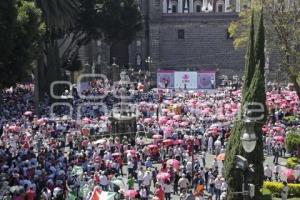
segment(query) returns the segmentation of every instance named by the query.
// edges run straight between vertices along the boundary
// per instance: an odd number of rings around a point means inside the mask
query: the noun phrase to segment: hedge
[[[298,162],[298,158],[294,157],[291,157],[287,159],[287,165],[285,165],[289,168],[293,169],[297,166]]]
[[[300,135],[298,131],[291,131],[291,132],[287,134],[286,141],[287,149],[289,152],[293,152],[297,150],[299,145],[300,145]]]
[[[282,190],[284,186],[283,183],[279,182],[273,182],[265,181],[263,185],[263,189],[269,190],[272,194],[276,196],[280,196]],[[300,197],[300,184],[288,184],[289,190],[289,196],[298,197]]]
[[[262,191],[262,200],[272,200],[272,195],[271,191],[265,188],[263,188]]]

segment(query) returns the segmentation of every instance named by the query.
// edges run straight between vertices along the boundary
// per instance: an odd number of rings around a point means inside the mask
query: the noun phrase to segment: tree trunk
[[[45,71],[46,75],[46,79],[47,87],[46,85],[47,91],[46,89],[47,92],[50,96],[51,101],[55,100],[51,97],[50,91],[50,87],[53,82],[60,80],[62,80],[60,65],[59,50],[58,45],[56,40],[53,40],[49,45],[46,51],[48,52],[46,53],[47,59],[47,67]],[[58,85],[54,87],[54,93],[59,96],[63,89],[62,90],[62,85]]]
[[[111,46],[110,47],[110,59],[111,65],[114,61],[114,57],[117,65],[118,64],[121,68],[128,66],[129,60],[129,52],[128,47],[129,43],[127,41],[123,40],[121,41],[116,41],[112,42]]]

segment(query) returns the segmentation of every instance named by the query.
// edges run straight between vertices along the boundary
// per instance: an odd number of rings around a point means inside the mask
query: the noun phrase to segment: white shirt
[[[165,194],[166,193],[172,193],[173,191],[173,186],[170,184],[164,184],[163,186]]]
[[[220,189],[221,191],[222,185],[222,181],[220,179],[216,178],[214,182],[215,182],[215,187],[216,189]]]
[[[272,171],[269,167],[265,167],[264,171],[264,175],[267,177],[272,177]]]
[[[108,185],[108,180],[106,176],[105,175],[101,175],[100,178],[100,185]]]
[[[144,177],[144,175],[143,171],[139,170],[137,175],[137,179],[140,181],[142,181]]]
[[[143,183],[146,187],[147,186],[151,184],[152,177],[151,173],[147,172],[144,176],[143,179]]]
[[[182,188],[187,188],[189,184],[189,183],[188,179],[183,177],[184,178],[180,178],[178,182],[179,187]]]

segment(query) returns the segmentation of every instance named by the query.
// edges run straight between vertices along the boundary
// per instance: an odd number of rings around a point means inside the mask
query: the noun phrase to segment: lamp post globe
[[[247,153],[251,153],[255,148],[256,147],[257,139],[256,134],[254,129],[255,121],[252,121],[247,119],[247,120],[244,121],[246,127],[241,138],[243,148]]]
[[[250,153],[254,150],[256,146],[257,140],[255,133],[254,134],[252,133],[253,134],[245,132],[244,131],[242,138],[241,137],[243,149],[248,153]]]

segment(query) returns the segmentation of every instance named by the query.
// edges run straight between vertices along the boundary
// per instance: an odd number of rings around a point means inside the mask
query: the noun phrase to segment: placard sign
[[[162,71],[158,71],[157,74],[157,87],[160,88],[165,88],[167,85],[167,88],[174,88],[174,71],[170,70],[164,70]]]
[[[197,89],[197,72],[183,72],[177,71],[174,73],[175,83],[175,88],[180,88],[185,89],[183,88],[190,89]]]
[[[199,72],[198,75],[198,88],[203,89],[214,89],[215,87],[215,72]]]

